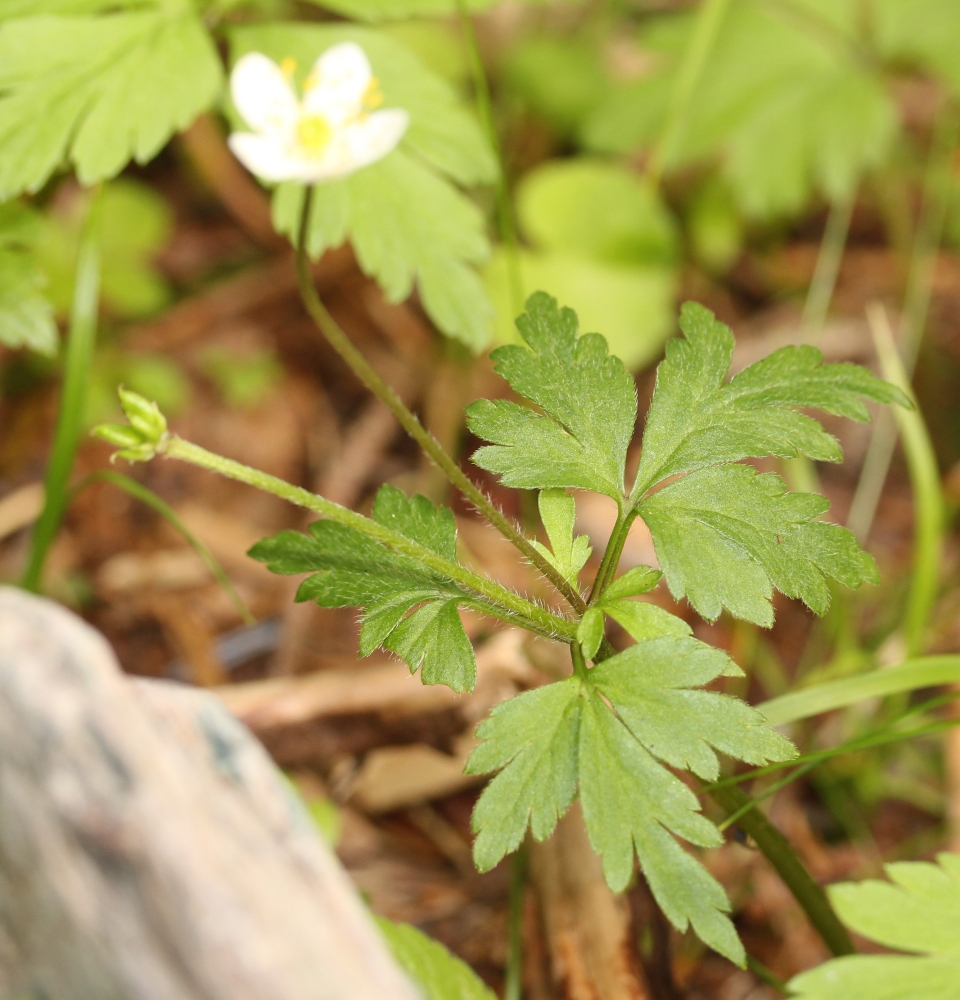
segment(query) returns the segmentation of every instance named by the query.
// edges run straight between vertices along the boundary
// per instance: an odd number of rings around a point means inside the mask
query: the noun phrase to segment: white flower
[[[402,109],[377,110],[383,99],[363,48],[347,41],[330,48],[317,59],[303,86],[303,98],[299,101],[292,84],[294,60],[284,60],[280,66],[261,53],[248,53],[239,60],[231,73],[231,91],[235,107],[253,131],[232,133],[228,139],[231,150],[251,172],[268,182],[295,181],[310,183],[342,177],[383,158],[396,147],[409,125],[409,115]]]

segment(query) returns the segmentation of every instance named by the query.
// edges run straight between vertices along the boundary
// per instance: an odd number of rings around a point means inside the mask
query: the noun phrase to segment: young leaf
[[[387,106],[405,109],[411,121],[399,148],[380,161],[343,179],[316,186],[308,233],[308,250],[313,257],[350,239],[363,271],[376,279],[392,302],[408,298],[416,281],[424,306],[439,328],[478,350],[488,341],[492,308],[473,266],[485,260],[489,251],[482,212],[454,186],[491,182],[496,175],[496,163],[477,122],[458,104],[453,90],[399,43],[382,32],[350,25],[280,24],[243,27],[231,31],[231,55],[234,60],[251,51],[259,51],[278,62],[288,57],[297,61],[296,80],[301,83],[319,54],[336,44],[350,40],[362,46],[375,72]],[[277,186],[272,209],[277,229],[297,240],[304,188],[290,182]]]
[[[486,871],[519,846],[529,823],[535,839],[542,841],[547,838],[571,805],[576,791],[578,770],[578,738],[582,684],[576,677],[520,694],[496,707],[487,720],[478,727],[477,736],[484,742],[472,752],[466,767],[467,773],[478,774],[504,768],[486,787],[473,812],[472,825],[477,836],[474,843],[474,858],[479,871]]]
[[[379,916],[374,918],[398,963],[419,986],[426,1000],[496,1000],[495,996],[466,963],[450,953],[443,945],[424,934],[412,925],[391,921]]]
[[[643,594],[653,589],[662,577],[662,573],[648,566],[642,565],[633,567],[612,582],[605,590],[604,597],[608,599],[621,598],[626,598]]]
[[[591,844],[601,854],[606,881],[615,892],[624,891],[632,875],[634,851],[659,906],[681,932],[691,924],[700,938],[739,965],[744,965],[745,954],[726,912],[731,908],[721,885],[672,838],[671,832],[699,846],[717,846],[724,841],[714,825],[701,815],[696,797],[681,781],[656,762],[635,737],[592,691],[584,700],[580,729],[580,795]]]
[[[318,521],[309,526],[309,535],[294,531],[284,531],[255,545],[248,554],[266,564],[272,572],[284,574],[313,573],[298,587],[297,601],[313,600],[324,607],[365,605],[361,631],[360,653],[365,656],[381,645],[402,657],[413,671],[420,669],[424,684],[444,683],[458,691],[473,689],[476,678],[475,656],[456,609],[465,596],[456,584],[409,557],[396,553],[353,529],[332,521]],[[373,520],[402,534],[452,561],[456,555],[456,525],[452,513],[419,495],[409,499],[388,484],[379,491],[372,513]]]
[[[16,201],[0,206],[0,343],[14,349],[25,347],[47,355],[55,354],[57,345],[57,330],[53,318],[53,308],[42,291],[46,283],[45,276],[37,265],[33,251],[42,231],[42,221],[38,214]]]
[[[595,667],[590,674],[591,681],[646,750],[673,767],[691,770],[704,780],[716,780],[720,769],[713,747],[730,756],[756,765],[790,759],[796,755],[794,746],[767,725],[762,715],[738,699],[710,691],[694,690],[718,677],[742,674],[727,654],[688,637],[666,637],[638,643]]]
[[[624,598],[610,598],[606,595],[593,607],[606,613],[617,622],[638,642],[669,635],[683,636],[691,634],[690,626],[680,618],[651,603],[635,601]]]
[[[584,488],[609,495],[619,502],[623,502],[626,453],[635,426],[637,399],[632,379],[618,358],[608,355],[606,341],[598,334],[577,335],[577,316],[571,309],[559,309],[556,300],[541,292],[528,298],[526,313],[517,320],[517,326],[528,346],[506,345],[491,353],[497,370],[517,392],[544,410],[541,414],[504,400],[479,400],[467,409],[468,425],[475,434],[494,443],[479,449],[472,458],[478,466],[498,474],[505,485],[522,488]]]
[[[576,510],[575,499],[562,489],[547,489],[539,491],[538,502],[541,518],[553,551],[548,550],[538,542],[533,543],[560,571],[567,579],[574,583],[592,551],[587,536],[574,536]]]
[[[140,164],[149,161],[171,136],[213,103],[222,82],[219,58],[203,23],[185,0],[158,7],[83,17],[41,15],[3,22],[0,31],[0,198],[39,189],[66,158],[74,165],[81,183],[88,184],[118,174],[132,157]]]
[[[836,885],[829,889],[830,898],[842,920],[853,930],[888,947],[919,954],[910,957],[894,955],[850,956],[832,960],[794,978],[790,983],[791,994],[805,1000],[956,1000],[960,973],[960,856],[940,853],[937,864],[910,861],[885,866],[892,883],[876,880]]]

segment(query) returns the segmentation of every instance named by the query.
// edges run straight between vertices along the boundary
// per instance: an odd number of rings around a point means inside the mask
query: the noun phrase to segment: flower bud
[[[121,386],[118,391],[122,408],[129,421],[132,428],[140,434],[143,441],[158,444],[167,431],[167,423],[165,418],[155,402],[151,402],[138,394],[126,389]]]

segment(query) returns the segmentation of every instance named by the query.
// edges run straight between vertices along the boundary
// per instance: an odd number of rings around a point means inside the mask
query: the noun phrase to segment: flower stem
[[[312,281],[306,248],[313,189],[308,186],[302,207],[297,252],[297,267],[301,296],[310,315],[331,345],[359,379],[390,411],[401,425],[461,493],[548,579],[578,613],[582,614],[587,607],[576,588],[554,567],[532,545],[470,480],[416,416],[372,367],[363,355],[353,344],[323,304]]]
[[[100,259],[98,235],[98,216],[99,188],[92,193],[87,209],[78,251],[71,317],[65,350],[63,386],[51,453],[45,476],[45,500],[43,509],[32,533],[28,562],[21,582],[25,589],[36,592],[40,589],[46,557],[56,535],[69,500],[68,487],[82,430],[91,363],[95,346],[100,285]]]
[[[537,633],[565,642],[574,642],[576,623],[555,615],[494,582],[448,560],[411,539],[349,509],[276,477],[211,452],[174,435],[169,435],[160,442],[156,452],[170,458],[178,459],[255,487],[356,530],[397,552],[412,558],[461,585],[468,591],[484,599],[493,614],[502,608],[506,619]]]
[[[737,823],[753,839],[757,846],[774,867],[834,956],[853,954],[855,950],[849,934],[835,913],[823,889],[811,876],[784,836],[759,809],[750,808],[751,798],[737,786],[711,788],[710,795],[730,815],[741,812]]]

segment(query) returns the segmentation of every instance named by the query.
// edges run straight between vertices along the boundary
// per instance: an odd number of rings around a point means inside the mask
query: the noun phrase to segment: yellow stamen
[[[374,76],[370,79],[363,96],[362,101],[363,105],[366,109],[371,110],[378,108],[385,102],[378,78]]]
[[[301,149],[311,156],[318,156],[322,154],[329,142],[332,135],[332,129],[326,118],[318,114],[301,116],[296,127],[296,140]]]
[[[288,84],[292,81],[296,69],[297,63],[296,59],[290,56],[282,58],[279,67],[281,72]]]

